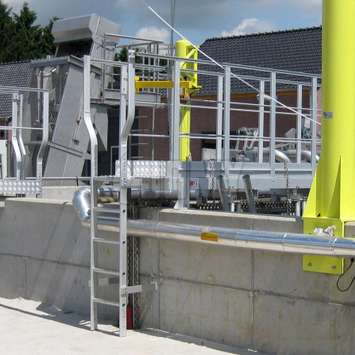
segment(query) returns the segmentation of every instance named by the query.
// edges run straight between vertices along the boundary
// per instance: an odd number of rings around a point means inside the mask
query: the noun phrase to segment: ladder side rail
[[[135,116],[135,66],[134,68],[135,56],[134,51],[130,50],[128,57],[128,66],[121,67],[121,100],[120,119],[120,149],[119,153],[120,157],[120,176],[121,180],[120,187],[120,203],[119,254],[119,271],[120,275],[119,280],[119,334],[121,338],[127,335],[127,305],[128,301],[127,268],[127,231],[128,199],[127,195],[128,181],[128,137],[132,128]],[[126,104],[121,104],[127,102],[127,113],[126,110]]]
[[[42,138],[40,147],[37,155],[36,168],[36,175],[37,179],[41,179],[43,175],[43,161],[45,152],[48,144],[49,134],[49,93],[47,92],[43,92],[42,95]]]
[[[12,96],[12,120],[11,139],[11,143],[14,151],[15,169],[15,175],[17,180],[21,180],[22,168],[22,156],[17,137],[18,124],[19,98],[19,94],[17,93],[13,93]]]
[[[95,202],[95,177],[97,174],[97,151],[98,143],[95,130],[91,118],[91,60],[90,56],[84,56],[83,89],[83,111],[84,121],[89,134],[91,154],[90,159],[91,159],[90,180],[91,189],[90,208],[91,215],[90,222],[90,326],[91,330],[97,329],[97,306],[95,300],[95,274],[94,270],[95,260],[95,245],[94,243],[96,226],[95,225],[96,222],[94,212]]]

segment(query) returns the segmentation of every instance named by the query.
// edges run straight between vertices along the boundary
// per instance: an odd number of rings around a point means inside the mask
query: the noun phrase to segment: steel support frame
[[[276,109],[277,103],[276,105],[277,95],[277,74],[276,72],[272,72],[270,76],[270,95],[271,99],[270,106],[270,148],[269,146],[270,152],[270,163],[271,175],[275,175],[275,166],[276,162],[275,160],[276,138]]]
[[[12,118],[11,125],[12,123],[11,136],[11,144],[13,148],[14,152],[15,162],[15,174],[16,180],[21,180],[23,177],[23,164],[22,155],[18,139],[18,128],[19,124],[18,123],[19,109],[20,97],[18,93],[12,93]]]
[[[317,133],[318,111],[318,80],[315,76],[312,80],[311,101],[311,115],[312,121],[311,125],[312,129],[311,137],[312,135],[311,148],[311,163],[313,174],[314,175],[316,171],[317,163]]]
[[[36,175],[37,179],[42,179],[44,170],[43,163],[44,157],[48,143],[49,135],[49,93],[46,91],[42,93],[42,129],[43,127],[42,134],[42,139],[40,147],[38,152],[36,164]]]
[[[91,118],[91,63],[90,56],[84,56],[83,89],[83,109],[84,121],[90,137],[90,158],[91,162],[90,177],[91,194],[90,207],[91,218],[90,229],[90,329],[93,330],[97,329],[97,305],[95,301],[95,284],[96,280],[93,266],[95,265],[95,241],[94,243],[96,227],[95,211],[96,199],[96,183],[95,178],[97,175],[98,168],[97,160],[98,142],[95,130]]]
[[[302,117],[303,97],[303,86],[304,85],[300,84],[297,87],[297,113],[298,111],[297,120],[297,131],[296,135],[297,139],[296,150],[296,160],[297,164],[301,164],[302,158]]]
[[[129,50],[128,61],[128,67],[121,67],[121,93],[120,116],[120,139],[119,143],[120,169],[120,223],[119,234],[119,271],[120,275],[119,280],[119,334],[122,338],[127,335],[127,312],[128,296],[127,273],[127,231],[128,209],[128,137],[134,121],[135,115],[135,71],[134,64],[135,60],[134,51]]]
[[[217,114],[216,121],[217,119],[216,126],[217,135],[216,150],[216,158],[217,162],[221,162],[222,160],[222,146],[223,140],[222,136],[223,132],[223,100],[224,82],[224,78],[221,74],[217,79]]]
[[[231,121],[230,123],[231,118],[230,114],[231,110],[231,68],[226,65],[224,75],[224,112],[223,121],[224,125],[223,129],[224,133],[224,158],[223,156],[224,163],[225,177],[228,182],[229,177],[230,159],[230,129]]]
[[[264,130],[265,108],[265,81],[261,80],[259,84],[259,103],[258,124],[259,135],[258,150],[258,160],[260,164],[262,164],[264,160]]]

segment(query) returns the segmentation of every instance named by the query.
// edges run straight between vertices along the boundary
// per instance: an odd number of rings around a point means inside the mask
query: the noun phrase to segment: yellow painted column
[[[191,130],[191,108],[183,107],[181,109],[180,134],[190,134]],[[191,159],[191,154],[190,139],[187,135],[186,137],[180,137],[180,160],[182,161],[186,161]]]
[[[344,228],[346,221],[355,221],[355,0],[323,0],[323,58],[322,99],[323,103],[322,132],[322,145],[321,158],[311,190],[304,215],[304,232],[312,233],[316,227],[325,228],[332,226],[336,227],[335,234],[340,237],[344,237]],[[304,267],[305,271],[314,271],[338,274],[343,272],[343,259],[316,257],[304,257]]]
[[[180,40],[176,42],[176,57],[184,58],[188,58],[198,60],[198,52],[191,44],[191,43],[185,40]],[[183,62],[181,66],[181,78],[184,82],[187,80],[191,82],[191,88],[197,88],[197,63]],[[190,134],[191,130],[191,108],[182,107],[181,109],[180,130],[180,134]],[[180,137],[180,161],[186,161],[191,159],[190,138],[188,137]],[[184,89],[184,96],[187,100],[187,104],[189,104],[189,97],[193,89]],[[194,73],[184,71],[184,69],[192,70],[196,72]]]

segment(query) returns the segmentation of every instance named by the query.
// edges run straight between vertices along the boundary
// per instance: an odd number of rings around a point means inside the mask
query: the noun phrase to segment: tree
[[[0,0],[0,63],[41,58],[54,53],[54,39],[51,33],[53,23],[55,19],[52,19],[47,26],[36,25],[37,15],[34,11],[30,9],[27,3],[24,4],[19,14],[15,14],[9,7]]]
[[[7,61],[6,59],[9,57],[9,45],[11,42],[11,36],[13,29],[13,22],[11,16],[11,11],[6,4],[3,4],[0,0],[0,34],[1,32],[0,39],[0,62]]]
[[[115,54],[115,59],[116,61],[127,62],[128,58],[128,49],[127,47],[123,47],[120,51],[120,52]]]

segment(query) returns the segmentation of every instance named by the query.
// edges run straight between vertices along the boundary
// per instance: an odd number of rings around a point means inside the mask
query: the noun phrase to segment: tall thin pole
[[[171,18],[170,20],[173,28],[175,25],[175,16],[176,4],[176,0],[171,0],[171,10],[170,8],[171,14]],[[174,31],[175,30],[171,29],[170,42],[170,55],[173,56],[174,54]]]

